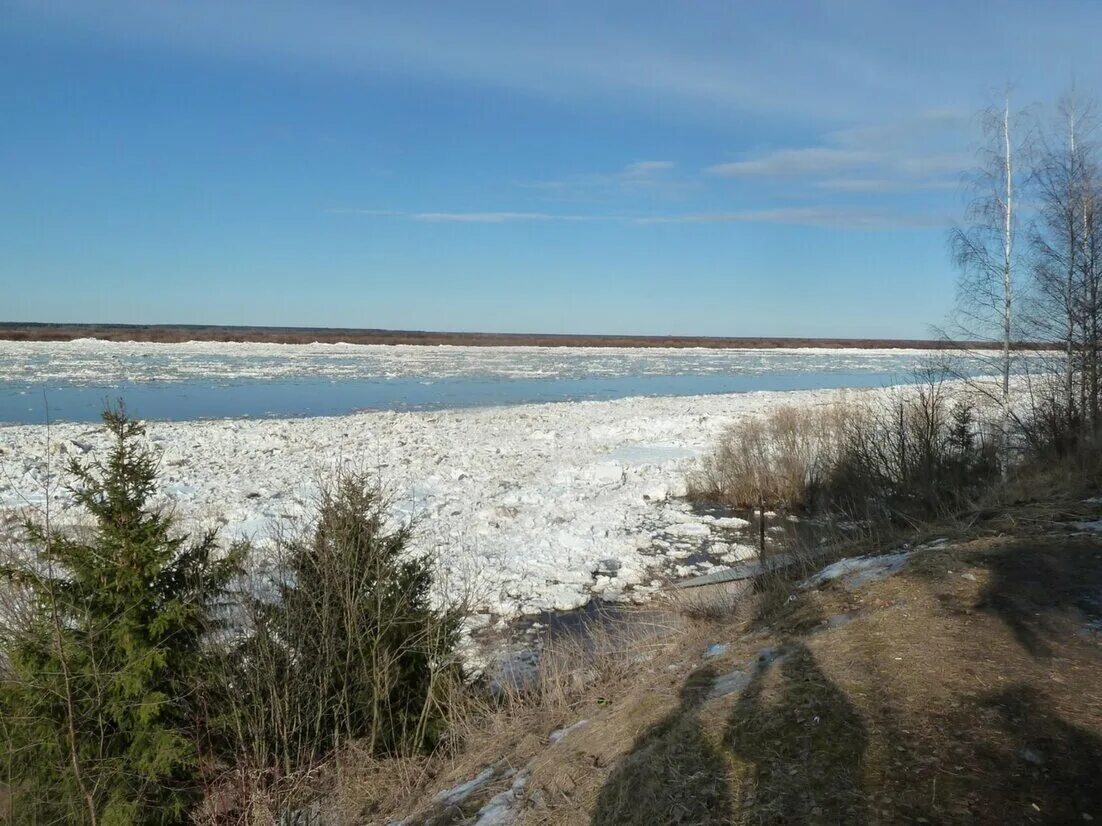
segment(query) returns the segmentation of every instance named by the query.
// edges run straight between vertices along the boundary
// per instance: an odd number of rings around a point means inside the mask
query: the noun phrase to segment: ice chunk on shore
[[[667,526],[664,532],[669,535],[679,537],[704,537],[710,535],[710,530],[707,525],[695,522],[686,522]]]
[[[417,412],[388,411],[313,418],[149,423],[148,438],[163,453],[160,504],[173,506],[183,528],[222,523],[225,539],[248,534],[262,547],[271,533],[311,514],[319,480],[341,466],[376,473],[394,495],[394,520],[415,519],[412,551],[433,554],[440,568],[440,591],[468,593],[479,613],[503,617],[580,607],[594,594],[644,600],[655,567],[665,567],[723,530],[743,527],[738,518],[699,519],[674,497],[683,490],[685,473],[695,457],[710,449],[721,430],[737,418],[760,414],[779,404],[811,405],[832,399],[839,391],[801,391],[672,398],[650,398]],[[76,519],[67,491],[57,485],[55,456],[52,483],[43,425],[0,426],[0,518],[44,499],[48,484],[57,518]],[[87,424],[53,423],[49,441],[103,450],[107,440]],[[720,552],[741,556],[745,550],[724,534]]]

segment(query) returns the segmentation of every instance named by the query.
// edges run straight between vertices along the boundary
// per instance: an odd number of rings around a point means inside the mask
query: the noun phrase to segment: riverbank
[[[1065,823],[1097,821],[1102,815],[1097,767],[1102,759],[1102,696],[1098,691],[1102,634],[1102,506],[1089,487],[1061,491],[1051,478],[1040,480],[1044,498],[986,509],[961,522],[927,527],[904,545],[880,547],[881,557],[832,564],[819,573],[763,580],[711,619],[667,615],[659,626],[646,614],[624,618],[612,644],[603,632],[560,647],[557,660],[543,670],[543,691],[477,721],[462,750],[418,769],[366,762],[332,789],[327,811],[370,812],[365,822],[463,824],[799,823]]]
[[[895,348],[932,350],[963,347],[978,348],[995,345],[970,343],[966,345],[938,340],[781,337],[739,337],[611,335],[421,331],[346,328],[195,325],[152,325],[0,322],[0,340],[27,341],[64,341],[85,338],[119,341],[170,342],[204,341],[225,342],[259,342],[301,344],[319,342],[335,343],[488,346],[592,347],[798,348],[815,347],[861,349]]]

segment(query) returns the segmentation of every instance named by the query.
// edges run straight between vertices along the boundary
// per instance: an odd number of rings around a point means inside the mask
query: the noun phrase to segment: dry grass
[[[547,755],[550,734],[607,710],[614,698],[623,698],[635,690],[641,675],[656,662],[664,662],[692,633],[692,627],[672,615],[660,615],[650,611],[628,611],[623,618],[591,624],[573,633],[545,641],[535,677],[522,687],[505,685],[496,693],[459,687],[451,700],[450,741],[435,754],[421,759],[379,760],[345,751],[340,766],[334,759],[316,777],[316,794],[325,800],[325,812],[335,823],[387,823],[409,816],[411,822],[460,823],[473,816],[488,798],[508,787],[512,773]],[[494,778],[463,802],[446,807],[433,800],[434,794],[476,777],[488,767],[494,770]]]
[[[1099,505],[1084,502],[1084,481],[1076,471],[1020,479],[1028,501],[925,526],[908,537],[912,543],[949,535],[955,544],[916,551],[902,574],[852,590],[839,583],[804,591],[797,583],[834,558],[900,546],[875,530],[822,547],[797,548],[793,565],[734,586],[676,592],[664,614],[641,610],[550,642],[530,690],[496,696],[466,694],[452,723],[451,747],[422,760],[380,761],[349,750],[319,773],[332,823],[471,823],[489,798],[509,787],[514,771],[530,772],[518,816],[519,824],[898,823],[1062,823],[1102,817],[1102,789],[1095,776],[1102,757],[1102,660],[1088,622],[1102,620],[1102,573],[1102,540],[1069,536],[1060,523],[1098,517]],[[476,776],[489,766],[494,775],[475,795],[449,808],[432,802],[434,794]],[[708,696],[715,679],[742,670],[749,677],[744,689],[725,696]],[[1043,487],[1062,475],[1066,497],[1042,499]],[[784,655],[771,665],[751,666],[759,651],[772,647]],[[556,743],[550,734],[586,721]],[[727,644],[717,656],[703,656],[711,643]]]
[[[731,609],[688,619],[638,613],[619,624],[595,626],[551,645],[533,690],[471,702],[455,725],[456,747],[421,761],[377,761],[349,751],[326,771],[332,822],[387,823],[411,814],[410,823],[469,823],[489,798],[509,786],[512,769],[530,771],[518,824],[898,823],[1062,823],[1102,817],[1102,789],[1095,774],[1102,755],[1102,666],[1096,640],[1082,630],[1102,609],[1088,598],[1102,592],[1102,540],[1054,535],[1052,521],[1015,537],[992,536],[986,523],[957,544],[915,552],[902,574],[852,590],[837,582],[813,591],[796,587],[803,566],[770,575],[721,601]],[[444,809],[430,801],[437,792],[472,778],[490,766],[494,777],[466,802]],[[749,677],[742,692],[710,696],[716,677],[741,670]],[[1097,512],[1097,505],[1052,504],[1051,514]],[[752,667],[758,652],[772,646],[784,655],[775,662]],[[550,733],[585,720],[585,724],[553,744]],[[728,648],[708,659],[705,648],[720,641]]]
[[[727,761],[719,748],[705,732],[705,723],[700,714],[716,677],[715,671],[706,665],[691,672],[681,685],[677,707],[634,739],[630,753],[616,764],[596,800],[593,821],[604,824],[631,824],[659,821],[688,824],[721,824],[729,822],[730,792]]]
[[[1005,484],[990,491],[980,504],[988,509],[1003,509],[1029,502],[1051,503],[1055,501],[1079,501],[1102,489],[1102,444],[1095,439],[1083,444],[1073,455],[1055,460],[1045,457],[1028,463],[1014,470]]]
[[[745,579],[690,588],[668,588],[665,594],[665,601],[671,610],[691,621],[702,622],[714,622],[729,621],[738,615],[748,603],[748,598],[752,593],[754,585],[751,580]]]
[[[909,567],[893,578],[852,590],[836,583],[810,592],[795,587],[796,573],[772,574],[721,603],[729,608],[667,628],[646,657],[630,657],[614,644],[595,657],[585,646],[545,672],[548,688],[479,717],[467,734],[470,749],[444,767],[424,789],[432,792],[473,776],[487,764],[531,770],[520,824],[896,823],[1064,823],[1102,816],[1102,789],[1095,774],[1102,755],[1102,671],[1096,641],[1082,631],[1095,607],[1083,598],[1102,592],[1102,543],[1092,537],[1053,537],[1051,521],[1042,532],[1015,538],[987,536],[913,554]],[[743,691],[719,697],[708,696],[716,677],[741,669],[751,677]],[[747,666],[767,646],[784,653],[778,662],[757,668]],[[549,732],[584,719],[589,722],[555,745],[547,742]],[[702,652],[715,641],[729,646],[710,660]],[[576,677],[597,662],[592,678]]]
[[[971,502],[998,481],[993,412],[977,408],[972,399],[946,383],[942,374],[935,371],[916,374],[916,384],[855,401],[843,400],[812,409],[780,407],[761,417],[738,421],[723,433],[713,451],[686,478],[690,499],[740,508],[763,506],[774,509],[807,511],[862,520],[913,524],[918,520],[950,514]]]
[[[774,409],[766,416],[736,422],[723,433],[715,449],[688,478],[689,498],[722,503],[735,508],[753,508],[764,502],[768,507],[799,508],[810,505],[810,497],[836,462],[841,449],[844,423],[859,416],[859,409],[843,401],[812,409],[785,406]]]

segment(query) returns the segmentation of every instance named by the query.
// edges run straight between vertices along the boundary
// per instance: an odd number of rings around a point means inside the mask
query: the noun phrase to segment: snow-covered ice
[[[736,560],[746,552],[729,534],[742,522],[695,515],[677,495],[684,491],[685,473],[693,459],[707,451],[723,428],[739,417],[759,414],[780,403],[808,406],[832,402],[841,391],[799,391],[671,398],[647,398],[437,411],[365,413],[336,417],[150,423],[147,437],[161,453],[162,492],[186,524],[221,524],[224,537],[249,535],[262,540],[272,528],[309,514],[316,494],[316,480],[339,465],[372,471],[393,491],[397,513],[417,519],[414,549],[436,553],[449,584],[470,586],[480,611],[502,617],[580,607],[596,594],[608,599],[639,599],[656,589],[652,569],[689,556],[693,547],[707,541]],[[0,511],[43,504],[47,482],[46,429],[40,425],[0,426]],[[85,456],[105,445],[99,430],[86,424],[54,424],[49,432],[55,514],[66,504],[66,493],[56,478],[66,456]]]
[[[563,728],[557,729],[551,732],[548,738],[549,744],[554,745],[576,730],[584,726],[588,723],[588,719],[583,719]]]
[[[865,371],[909,373],[929,351],[898,349],[764,348],[758,349],[577,347],[372,345],[337,343],[289,344],[192,341],[180,343],[123,342],[80,339],[66,342],[0,341],[0,381],[47,383],[67,382],[99,385],[125,382],[168,382],[199,379],[215,381],[233,379],[324,378],[329,380],[415,378],[429,380],[469,377],[505,379],[618,377],[693,374],[765,373],[825,370],[851,373]]]
[[[520,800],[529,775],[529,769],[524,769],[516,774],[510,787],[492,798],[477,813],[478,819],[474,826],[507,826],[515,821],[516,815],[515,808]]]
[[[840,560],[827,566],[801,584],[805,588],[813,588],[830,581],[840,579],[847,587],[856,588],[868,583],[884,579],[904,569],[910,554],[907,550],[876,556],[853,557]]]
[[[490,766],[480,772],[476,777],[451,788],[438,792],[434,797],[434,802],[449,806],[459,805],[493,779],[494,771]]]

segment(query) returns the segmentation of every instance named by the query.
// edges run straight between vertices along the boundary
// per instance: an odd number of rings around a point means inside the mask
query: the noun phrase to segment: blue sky
[[[974,155],[976,111],[1010,83],[1022,104],[1053,98],[1074,82],[1083,93],[1102,72],[1102,6],[1091,2],[623,2],[377,3],[202,0],[0,0],[0,320],[306,325],[502,331],[725,335],[922,336],[950,310],[955,275],[947,253],[946,230],[964,207],[958,179]]]

